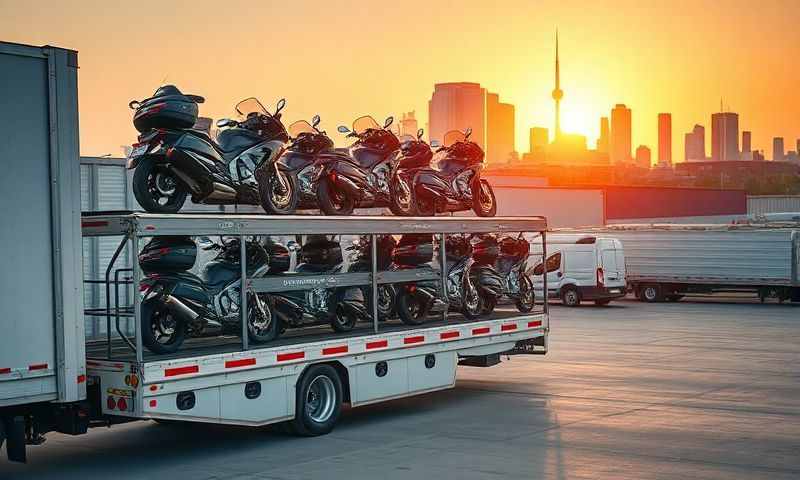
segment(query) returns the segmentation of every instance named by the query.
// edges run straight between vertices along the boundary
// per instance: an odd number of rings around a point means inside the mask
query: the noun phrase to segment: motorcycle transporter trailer
[[[290,330],[273,342],[250,346],[247,333],[247,302],[240,302],[242,332],[225,342],[205,338],[189,339],[177,353],[159,356],[144,349],[140,326],[141,296],[138,287],[143,274],[133,252],[139,252],[145,238],[161,235],[210,236],[240,236],[242,278],[250,292],[283,292],[301,289],[367,286],[375,300],[380,284],[439,280],[441,298],[447,298],[447,285],[441,273],[447,269],[378,271],[377,248],[372,249],[372,272],[309,275],[292,273],[247,279],[247,236],[328,234],[369,235],[374,248],[380,234],[432,234],[439,246],[438,265],[445,264],[444,238],[448,234],[498,232],[535,232],[545,248],[546,220],[542,217],[448,218],[284,216],[212,214],[155,214],[124,212],[99,212],[82,216],[82,237],[121,237],[103,279],[84,279],[83,286],[105,288],[105,306],[85,310],[83,319],[65,315],[14,322],[28,336],[52,336],[56,346],[52,359],[45,362],[16,336],[0,336],[0,349],[15,352],[16,363],[0,366],[0,446],[5,439],[9,460],[26,462],[26,444],[42,444],[45,432],[54,431],[75,435],[86,433],[88,428],[145,419],[256,426],[288,421],[297,434],[320,435],[332,430],[343,402],[353,407],[454,387],[457,365],[486,367],[500,363],[501,354],[546,354],[549,323],[546,297],[531,313],[506,312],[505,319],[495,314],[473,320],[446,311],[418,326],[378,320],[377,301],[372,301],[372,323],[343,334],[320,328]],[[105,340],[84,342],[84,318],[105,321]],[[86,352],[85,360],[67,369],[61,353],[65,342],[81,342],[66,350]],[[59,384],[70,382],[74,395],[59,394]],[[129,321],[127,332],[121,322]]]

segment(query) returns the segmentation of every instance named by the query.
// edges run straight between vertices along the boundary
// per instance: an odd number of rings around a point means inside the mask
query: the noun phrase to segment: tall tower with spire
[[[555,67],[555,87],[551,94],[555,102],[555,141],[559,140],[561,136],[560,115],[560,102],[563,97],[563,92],[560,87],[560,72],[559,59],[558,36],[558,30],[556,30],[556,44]]]

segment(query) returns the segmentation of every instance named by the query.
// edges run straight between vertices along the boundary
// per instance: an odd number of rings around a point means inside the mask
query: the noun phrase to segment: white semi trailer
[[[602,234],[619,239],[625,251],[628,285],[638,299],[646,302],[675,301],[687,294],[708,294],[720,292],[754,292],[763,301],[768,298],[776,298],[781,301],[800,301],[800,224],[788,222],[750,223],[723,225],[688,225],[666,224],[619,225],[579,230],[590,235]]]
[[[448,284],[438,270],[379,271],[374,253],[370,271],[316,275],[287,274],[285,278],[248,278],[246,261],[240,262],[243,282],[251,292],[275,293],[311,286],[318,289],[362,285],[372,293],[372,321],[342,335],[318,328],[297,328],[267,344],[249,345],[245,320],[241,333],[189,339],[177,353],[156,356],[143,347],[139,288],[142,273],[135,255],[148,237],[163,235],[238,236],[244,246],[246,237],[266,235],[354,234],[371,236],[372,246],[380,234],[430,234],[440,240],[440,262],[445,262],[444,237],[449,234],[491,232],[538,232],[543,248],[547,221],[541,217],[494,218],[290,217],[213,214],[155,215],[132,212],[81,216],[78,140],[76,52],[55,48],[0,43],[0,130],[16,134],[0,138],[0,162],[8,168],[0,178],[1,221],[0,242],[6,251],[0,284],[3,305],[0,318],[0,442],[11,461],[26,461],[26,446],[42,444],[46,432],[85,434],[89,428],[136,420],[185,421],[256,426],[285,421],[308,425],[324,413],[327,427],[298,429],[305,434],[320,434],[332,427],[342,403],[356,406],[453,387],[457,365],[490,366],[500,362],[500,353],[546,353],[549,327],[546,298],[530,313],[503,312],[470,320],[444,309],[439,316],[414,327],[391,320],[378,322],[377,299],[379,285],[439,281],[439,298],[448,298]],[[83,263],[83,252],[90,251],[95,237],[118,246],[108,262],[88,268]],[[85,323],[99,317],[103,335],[86,337]],[[84,289],[96,291],[93,303],[84,307]],[[240,307],[241,320],[247,319],[247,302]]]

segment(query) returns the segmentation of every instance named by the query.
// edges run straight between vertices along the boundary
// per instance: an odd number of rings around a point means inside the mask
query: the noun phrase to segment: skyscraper
[[[695,125],[692,132],[686,133],[685,136],[684,160],[688,162],[691,161],[705,161],[705,131],[703,125]]]
[[[401,113],[401,118],[398,124],[399,131],[398,132],[401,137],[407,135],[412,136],[416,138],[418,127],[418,123],[415,117],[415,111]]]
[[[672,166],[672,148],[671,141],[672,137],[671,128],[671,114],[667,113],[658,113],[658,163],[662,166]]]
[[[800,139],[797,139],[796,142],[796,150],[795,150],[800,156]]]
[[[600,135],[597,142],[596,148],[598,152],[603,153],[609,153],[609,135],[610,137],[609,121],[608,117],[600,117]]]
[[[475,142],[485,150],[486,142],[485,116],[486,108],[486,91],[478,83],[462,82],[436,84],[431,98],[429,102],[429,139],[442,142],[445,134],[451,130],[464,130],[468,128],[472,128],[471,140]]]
[[[746,153],[750,153],[751,151],[751,132],[749,131],[742,131],[742,140],[741,151],[743,154]]]
[[[631,158],[631,139],[632,135],[631,128],[631,110],[623,104],[618,104],[612,109],[611,116],[610,159],[612,164],[630,162]]]
[[[736,161],[739,157],[739,145],[738,114],[731,112],[721,112],[712,114],[712,161]]]
[[[772,157],[773,161],[784,161],[785,154],[784,153],[784,137],[773,137],[773,153]]]
[[[558,142],[561,136],[560,115],[560,102],[563,97],[563,92],[560,87],[560,70],[559,59],[558,36],[558,32],[556,29],[556,43],[555,66],[555,87],[551,94],[555,102],[555,135],[554,142]]]
[[[543,153],[546,149],[549,142],[549,133],[547,128],[539,127],[534,127],[530,129],[530,133],[529,142],[530,140],[529,149],[529,153]]]
[[[500,102],[498,94],[492,93],[487,93],[486,100],[486,159],[488,163],[504,163],[508,161],[511,155],[515,150],[515,109],[514,105]]]
[[[651,150],[647,146],[641,145],[637,147],[635,157],[635,164],[642,168],[651,168]]]

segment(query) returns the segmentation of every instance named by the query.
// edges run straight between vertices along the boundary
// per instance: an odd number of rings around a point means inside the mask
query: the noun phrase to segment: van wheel
[[[562,289],[561,298],[563,305],[570,307],[575,307],[579,306],[581,301],[579,293],[575,287],[567,287]]]
[[[645,302],[652,303],[659,302],[663,299],[661,290],[658,285],[646,285],[640,289],[640,299]]]
[[[341,380],[337,372],[332,366],[324,364],[310,366],[298,381],[296,392],[296,409],[295,418],[291,421],[289,426],[294,433],[304,436],[314,436],[327,434],[333,429],[341,411],[343,392]]]

